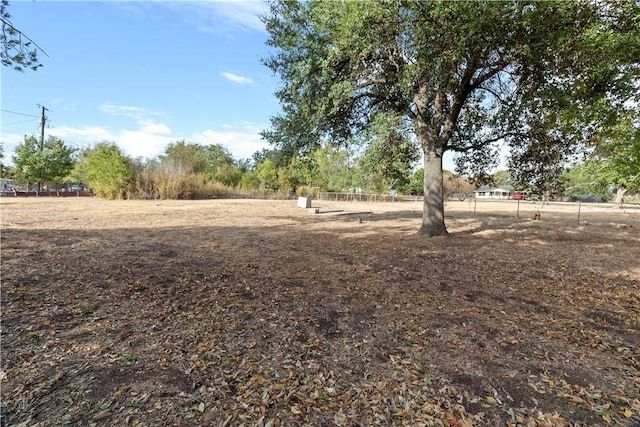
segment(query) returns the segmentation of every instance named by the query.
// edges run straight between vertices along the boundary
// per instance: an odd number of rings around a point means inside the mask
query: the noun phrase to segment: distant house
[[[475,198],[480,199],[510,199],[512,194],[512,188],[508,186],[491,187],[486,185],[480,187],[474,192]]]
[[[12,179],[4,179],[4,178],[0,180],[0,190],[3,191],[9,191],[13,190],[16,186],[15,181]]]

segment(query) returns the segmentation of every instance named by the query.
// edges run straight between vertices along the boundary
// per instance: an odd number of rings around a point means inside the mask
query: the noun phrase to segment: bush
[[[192,194],[192,199],[207,199],[230,198],[234,197],[235,193],[234,189],[223,184],[218,182],[202,182],[197,184],[193,189]]]
[[[210,199],[228,197],[232,197],[235,193],[233,188],[212,180],[205,174],[193,174],[188,172],[178,173],[174,172],[162,167],[141,167],[136,171],[132,187],[130,193],[130,198],[147,199]]]
[[[103,142],[98,144],[93,148],[85,150],[83,154],[83,160],[77,163],[73,173],[81,181],[87,182],[97,196],[109,199],[121,199],[127,197],[133,182],[133,165],[129,158],[123,155],[119,148],[113,143],[107,142]]]

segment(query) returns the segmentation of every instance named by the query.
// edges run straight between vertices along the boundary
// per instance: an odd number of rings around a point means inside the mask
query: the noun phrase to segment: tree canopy
[[[449,150],[460,153],[460,166],[481,166],[476,172],[482,172],[495,161],[495,143],[500,140],[521,148],[520,152],[537,153],[541,138],[553,144],[566,140],[569,147],[593,133],[606,120],[595,105],[616,106],[628,99],[638,81],[639,35],[639,3],[617,1],[588,2],[580,1],[552,2],[518,1],[474,2],[383,0],[374,2],[348,1],[327,2],[314,0],[303,2],[282,0],[270,2],[270,11],[264,18],[274,53],[263,62],[281,77],[282,84],[276,94],[282,103],[282,114],[272,118],[271,128],[262,132],[265,139],[289,153],[304,152],[325,142],[347,144],[373,124],[380,115],[393,114],[407,122],[422,151],[424,162],[424,206],[421,233],[430,236],[447,234],[444,219],[442,155]],[[530,159],[547,161],[537,155]]]
[[[234,185],[238,183],[240,178],[240,172],[230,152],[220,144],[204,145],[193,143],[188,143],[183,140],[170,144],[166,147],[164,155],[160,156],[160,161],[163,167],[176,174],[187,174],[204,175],[207,179],[218,181],[226,185]]]
[[[62,140],[51,136],[41,144],[35,137],[25,137],[24,142],[17,146],[13,158],[14,163],[21,179],[27,182],[38,184],[38,190],[40,190],[44,182],[57,181],[63,180],[71,171],[74,165],[74,160],[73,155],[76,150],[67,146]]]
[[[7,167],[4,164],[4,159],[5,155],[4,148],[4,143],[0,141],[0,177],[5,177],[7,171]]]
[[[412,171],[415,165],[420,158],[420,149],[410,134],[410,130],[400,117],[380,114],[376,117],[376,121],[372,123],[370,132],[365,132],[365,139],[369,139],[368,144],[360,161],[362,180],[366,187],[374,189],[378,192],[384,192],[388,190],[401,190],[408,186],[412,177]],[[367,138],[368,133],[372,133],[371,137]]]
[[[595,149],[592,155],[592,160],[590,164],[594,166],[592,170],[594,179],[602,185],[609,185],[615,188],[617,192],[615,203],[621,204],[623,195],[629,190],[636,192],[640,191],[640,114],[636,111],[636,115],[628,114],[623,115],[617,123],[603,132],[595,145]]]

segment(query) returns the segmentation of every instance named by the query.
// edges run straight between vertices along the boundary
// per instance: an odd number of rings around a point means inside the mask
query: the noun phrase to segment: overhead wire
[[[21,121],[8,123],[3,124],[3,126],[7,126],[15,124],[25,123],[27,122],[31,122],[37,119],[33,118],[31,119],[29,119]]]
[[[0,109],[0,111],[13,114],[25,116],[37,118],[40,118],[40,116],[36,115],[29,114],[16,112],[4,109]]]
[[[22,121],[7,123],[3,123],[3,128],[6,126],[23,123],[34,121],[36,119],[40,119],[41,116],[30,114],[17,112],[9,110],[4,109],[0,109],[0,111],[7,113],[19,115],[23,116],[32,117],[32,119]],[[91,144],[76,142],[78,141],[71,141],[65,138],[61,138],[54,135],[48,134],[48,137],[53,137],[60,140],[69,146],[79,149],[83,149],[88,148]],[[4,131],[12,132],[5,128]]]

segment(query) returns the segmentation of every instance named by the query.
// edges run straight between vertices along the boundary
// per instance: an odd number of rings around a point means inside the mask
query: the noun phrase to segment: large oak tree
[[[447,235],[444,217],[442,156],[448,150],[464,153],[462,163],[488,165],[493,157],[490,149],[496,141],[508,141],[511,137],[521,145],[535,142],[537,134],[559,137],[560,133],[588,137],[589,125],[598,121],[586,114],[584,106],[599,100],[609,101],[613,90],[633,87],[631,75],[637,75],[637,48],[630,47],[629,32],[637,37],[639,3],[632,1],[581,1],[547,2],[517,1],[473,2],[388,0],[382,1],[282,1],[270,3],[270,11],[264,18],[274,53],[263,62],[281,77],[282,84],[277,93],[282,105],[282,114],[272,118],[272,127],[262,133],[265,138],[288,153],[302,152],[324,142],[345,143],[368,127],[380,114],[395,114],[407,121],[422,149],[424,160],[424,206],[421,233],[428,236]],[[608,43],[609,58],[604,58],[601,46]],[[536,127],[541,121],[548,127],[541,130]]]

